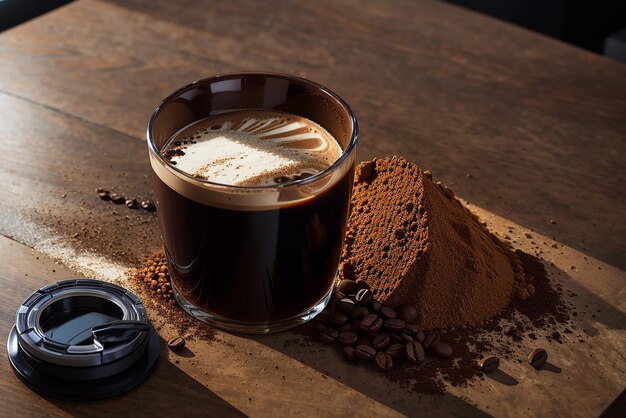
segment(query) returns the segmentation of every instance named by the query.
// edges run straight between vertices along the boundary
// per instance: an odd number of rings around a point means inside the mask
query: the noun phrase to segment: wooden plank
[[[205,415],[234,417],[245,415],[177,367],[173,361],[167,361],[166,344],[162,341],[161,359],[153,375],[141,386],[127,395],[117,399],[87,403],[67,402],[45,399],[27,389],[13,374],[7,360],[0,361],[0,410],[3,416],[12,417],[22,416],[39,417],[103,416],[161,416],[163,412],[174,408],[185,416],[194,416]],[[74,272],[41,254],[23,245],[4,237],[0,236],[0,262],[3,268],[0,278],[3,290],[0,296],[0,350],[5,356],[8,333],[15,320],[15,310],[19,307],[19,303],[40,287],[57,280],[81,277]]]
[[[236,412],[222,404],[222,400],[246,414],[265,415],[287,414],[347,415],[356,404],[364,413],[377,416],[410,415],[418,410],[429,416],[479,416],[484,412],[510,416],[525,410],[530,414],[552,415],[564,410],[580,416],[597,415],[621,390],[626,369],[622,356],[626,348],[626,294],[623,271],[569,247],[542,245],[542,255],[556,281],[579,296],[573,301],[579,312],[575,328],[590,333],[590,340],[580,344],[575,333],[562,343],[524,340],[511,356],[521,358],[537,344],[547,346],[552,360],[563,373],[535,373],[525,365],[507,361],[502,367],[520,383],[512,388],[488,379],[475,381],[469,387],[450,387],[444,397],[414,394],[370,370],[346,364],[331,347],[304,344],[299,336],[289,333],[260,337],[243,337],[219,332],[212,340],[198,339],[187,343],[194,356],[182,357],[167,353],[162,377],[149,381],[146,387],[117,400],[93,404],[60,403],[36,397],[14,379],[4,361],[0,390],[0,410],[19,411],[26,403],[28,415],[92,413],[96,415],[150,403],[147,399],[159,397],[154,410],[175,411],[188,406],[178,406],[190,390],[190,409],[206,401],[225,413]],[[124,135],[24,100],[0,94],[0,113],[10,117],[11,125],[0,125],[0,164],[4,187],[0,191],[1,230],[45,251],[100,277],[117,280],[125,286],[124,268],[138,266],[141,255],[159,246],[156,218],[149,214],[130,212],[98,200],[92,190],[98,185],[114,183],[124,190],[139,193],[149,187],[144,176],[148,174],[145,145]],[[31,291],[51,281],[78,276],[72,271],[14,242],[0,238],[0,262],[6,269],[1,278],[4,291],[0,297],[2,332],[7,333],[17,304]],[[534,232],[532,240],[525,237],[529,230],[476,206],[472,208],[503,236],[513,225],[517,247],[531,252],[536,243],[553,241]],[[147,301],[148,311],[164,341],[178,333]],[[108,244],[89,253],[102,259],[67,260],[68,248],[78,258],[96,237]],[[81,230],[82,225],[92,228],[103,225],[108,233],[89,235]],[[115,256],[115,248],[130,251],[118,260]],[[561,386],[558,396],[551,390]],[[133,218],[127,220],[123,214],[131,213]],[[127,257],[136,260],[123,264]],[[142,244],[136,239],[146,235]]]
[[[121,191],[138,195],[149,188],[146,177],[149,169],[145,144],[119,133],[35,104],[0,93],[0,113],[8,115],[12,124],[0,126],[0,175],[5,185],[0,191],[0,231],[44,252],[33,252],[21,245],[0,237],[0,263],[10,267],[0,278],[4,291],[0,305],[3,323],[0,339],[4,342],[18,302],[36,289],[51,281],[80,276],[45,256],[52,255],[74,266],[84,275],[125,283],[127,269],[139,266],[142,256],[155,250],[160,244],[155,214],[137,212],[99,200],[94,192],[95,186],[112,184]],[[134,393],[117,401],[97,403],[95,409],[90,409],[90,404],[69,404],[37,398],[10,376],[7,364],[0,380],[0,400],[7,403],[5,411],[18,411],[23,403],[33,404],[24,414],[44,415],[48,409],[59,415],[90,412],[100,417],[127,404],[140,405],[147,403],[159,388],[162,401],[146,412],[162,410],[176,411],[187,390],[191,391],[189,411],[184,406],[181,412],[196,416],[205,396],[212,400],[215,394],[245,413],[272,415],[285,411],[295,414],[348,414],[353,403],[363,404],[363,410],[377,416],[394,416],[396,408],[406,413],[417,406],[435,408],[440,396],[404,398],[403,390],[392,402],[378,387],[385,387],[384,376],[375,376],[376,385],[370,386],[370,372],[364,369],[352,375],[356,389],[325,375],[337,368],[346,375],[347,366],[327,348],[320,352],[294,343],[300,338],[289,333],[257,339],[219,333],[212,341],[198,340],[187,343],[194,355],[187,357],[168,355],[176,367],[166,362],[164,379],[171,383],[161,386],[160,379],[134,399]],[[452,395],[446,395],[447,406],[434,412],[434,416],[442,416],[462,410],[470,416],[481,416],[481,411]],[[147,304],[149,313],[165,341],[178,331],[158,315],[151,304]],[[171,390],[170,384],[184,386],[180,391]],[[209,388],[209,395],[203,392],[197,382]],[[321,399],[333,399],[333,403],[319,404]],[[223,405],[216,400],[216,412]],[[290,340],[293,347],[284,351]],[[187,376],[181,377],[179,367]]]
[[[161,98],[183,83],[218,72],[257,69],[295,73],[320,81],[337,91],[352,104],[361,122],[360,159],[399,153],[434,171],[437,178],[451,185],[459,196],[616,266],[626,268],[625,224],[618,209],[626,204],[623,188],[625,172],[621,169],[626,121],[626,68],[608,60],[502,23],[436,1],[355,3],[341,4],[312,2],[269,3],[267,9],[253,2],[224,2],[205,4],[194,2],[118,2],[134,11],[104,3],[84,0],[1,35],[0,58],[12,64],[0,66],[0,89],[140,138],[150,111]]]
[[[0,362],[0,410],[4,416],[53,417],[85,416],[108,417],[112,415],[129,416],[162,416],[168,413],[174,416],[244,416],[250,414],[270,416],[285,415],[318,415],[322,416],[349,415],[357,403],[362,412],[374,416],[399,416],[397,412],[384,405],[383,389],[376,385],[384,382],[384,378],[362,369],[353,378],[359,378],[368,391],[362,393],[347,386],[340,380],[330,379],[321,371],[316,371],[312,363],[322,370],[334,371],[336,364],[343,373],[349,367],[331,353],[299,348],[307,359],[289,356],[290,349],[284,354],[285,341],[295,338],[292,334],[249,339],[232,335],[219,333],[212,341],[188,341],[185,355],[177,355],[167,351],[165,340],[161,340],[161,356],[154,374],[135,390],[121,397],[95,402],[69,402],[43,398],[32,392],[14,376],[7,361]],[[5,352],[8,333],[15,319],[15,310],[30,293],[46,284],[59,280],[82,276],[42,254],[0,235],[0,263],[4,268],[0,276],[3,291],[0,295],[0,351]],[[410,413],[410,408],[436,408],[432,416],[448,416],[452,413],[462,413],[466,416],[485,416],[481,411],[452,395],[415,397],[403,401],[403,413]],[[148,308],[149,315],[161,335],[167,339],[174,331]],[[331,360],[327,365],[323,363],[325,356]],[[439,402],[445,402],[444,407],[437,408]]]
[[[536,373],[523,365],[506,365],[520,383],[512,388],[484,379],[469,387],[451,388],[443,398],[409,394],[368,370],[347,365],[329,347],[302,346],[293,334],[248,338],[221,333],[212,341],[195,340],[188,344],[195,357],[168,356],[164,373],[145,394],[92,405],[58,403],[35,397],[15,380],[4,361],[0,383],[0,410],[19,412],[24,404],[33,404],[27,415],[72,415],[121,411],[151,402],[145,414],[179,410],[182,398],[190,400],[181,413],[198,414],[204,401],[215,414],[245,413],[259,415],[295,414],[348,415],[357,404],[365,415],[423,414],[435,416],[497,414],[556,415],[565,411],[582,416],[597,415],[624,386],[626,341],[624,252],[623,189],[626,174],[621,162],[624,151],[624,69],[603,59],[449,6],[430,2],[402,3],[404,13],[398,13],[388,1],[343,8],[324,2],[326,13],[304,3],[277,5],[264,21],[257,18],[259,11],[254,3],[230,2],[203,7],[184,2],[185,10],[168,9],[171,2],[125,3],[138,11],[94,1],[81,1],[1,35],[0,40],[0,152],[0,233],[67,260],[70,253],[77,268],[108,278],[122,279],[125,269],[137,266],[142,255],[160,245],[155,216],[99,202],[92,189],[112,185],[126,194],[148,194],[151,188],[145,144],[140,140],[149,111],[159,99],[182,82],[220,71],[262,68],[301,74],[329,85],[353,104],[362,124],[360,159],[397,152],[430,168],[473,206],[502,235],[515,225],[517,246],[529,251],[534,245],[523,234],[532,233],[538,243],[558,241],[566,246],[554,249],[540,245],[556,281],[580,296],[573,301],[580,313],[575,326],[590,333],[587,343],[567,340],[562,344],[524,341],[514,355],[522,357],[535,344],[545,344],[562,373]],[[20,298],[49,280],[75,275],[49,260],[40,262],[23,247],[0,238],[0,261],[10,272],[2,276],[1,317],[5,334]],[[150,309],[164,339],[176,332]]]
[[[119,263],[121,268],[140,263],[146,255],[159,246],[160,235],[156,223],[156,214],[140,210],[131,210],[124,206],[101,201],[95,192],[96,187],[106,187],[129,196],[150,197],[152,186],[147,147],[143,142],[131,140],[125,135],[5,94],[0,94],[0,112],[10,123],[0,123],[0,176],[3,186],[0,190],[0,233],[36,248],[47,249],[68,260],[80,261],[76,257],[86,257],[82,263],[97,262],[97,256],[106,251],[106,257]],[[85,251],[75,257],[71,253],[79,244]]]
[[[17,380],[6,361],[0,362],[0,409],[8,416],[109,416],[113,413],[135,416],[158,416],[169,413],[185,416],[236,416],[242,413],[259,416],[294,415],[347,416],[354,412],[355,404],[363,415],[381,416],[414,415],[416,411],[425,416],[486,416],[482,411],[499,416],[555,416],[565,412],[570,416],[597,416],[620,391],[626,371],[622,355],[626,347],[624,325],[626,302],[617,272],[602,263],[606,271],[597,274],[596,260],[585,266],[579,265],[582,274],[578,277],[568,275],[554,278],[568,289],[577,291],[580,297],[573,301],[581,314],[577,322],[594,336],[585,345],[565,338],[563,343],[524,340],[511,357],[521,356],[536,344],[547,347],[556,372],[537,372],[512,360],[503,362],[502,368],[517,383],[510,387],[490,379],[477,380],[467,387],[451,387],[446,395],[413,394],[367,369],[345,363],[332,347],[302,343],[299,336],[289,333],[258,337],[244,337],[220,332],[209,341],[198,339],[187,342],[189,352],[182,357],[163,349],[156,371],[145,383],[127,395],[109,400],[85,403],[58,401],[37,396]],[[12,324],[17,305],[34,290],[53,281],[82,276],[24,245],[0,236],[0,264],[4,266],[1,276],[3,291],[0,295],[0,350],[4,351],[7,334]],[[147,303],[148,313],[164,341],[176,333]],[[569,248],[545,257],[560,266],[550,271],[561,276],[560,264],[569,262],[568,257],[575,256]],[[495,229],[507,229],[508,221],[481,212]],[[602,276],[612,278],[594,289],[593,285]],[[479,409],[460,399],[467,399],[479,405]]]

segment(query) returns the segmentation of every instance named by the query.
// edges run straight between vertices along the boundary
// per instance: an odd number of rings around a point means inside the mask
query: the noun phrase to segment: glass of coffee
[[[338,96],[319,84],[295,76],[261,73],[244,73],[215,76],[195,82],[177,90],[159,105],[150,118],[147,135],[158,217],[176,300],[192,316],[224,330],[251,333],[267,333],[286,329],[311,319],[324,308],[330,299],[345,234],[354,173],[357,122],[349,106]]]

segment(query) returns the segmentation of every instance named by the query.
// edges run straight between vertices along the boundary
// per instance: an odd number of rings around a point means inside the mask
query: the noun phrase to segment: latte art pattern
[[[340,156],[342,151],[336,140],[324,128],[305,118],[281,112],[260,110],[253,111],[238,111],[210,117],[186,127],[172,138],[162,153],[174,166],[191,175],[223,184],[245,186],[278,184],[299,180],[318,173],[332,165]]]

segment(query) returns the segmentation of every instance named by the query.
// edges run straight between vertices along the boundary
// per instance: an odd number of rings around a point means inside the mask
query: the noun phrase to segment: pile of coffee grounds
[[[421,171],[418,166],[400,157],[391,157],[364,162],[357,167],[347,232],[339,278],[365,282],[381,303],[393,306],[408,304],[417,306],[419,317],[417,324],[421,329],[426,330],[462,325],[477,325],[500,313],[514,299],[524,300],[534,293],[532,281],[525,273],[518,256],[492,234],[454,196],[451,190],[432,181],[430,173]]]
[[[174,304],[176,303],[171,286],[167,261],[165,254],[161,252],[152,255],[148,257],[143,268],[136,274],[143,277],[142,279],[147,288],[152,294],[152,298],[160,299],[164,302]]]
[[[537,339],[545,339],[551,343],[560,343],[564,341],[584,343],[588,338],[572,320],[570,313],[575,316],[575,309],[564,300],[559,289],[552,286],[542,260],[518,250],[517,254],[527,274],[532,276],[536,289],[535,294],[523,301],[516,299],[496,316],[478,325],[465,325],[435,330],[441,339],[451,346],[453,353],[452,358],[442,358],[427,355],[423,363],[415,364],[402,360],[385,375],[389,380],[405,388],[412,393],[440,394],[445,392],[448,385],[457,386],[471,385],[475,379],[484,379],[484,372],[480,370],[479,361],[486,356],[499,356],[502,367],[506,370],[510,370],[510,363],[526,363],[527,350],[521,350]],[[317,320],[292,330],[300,338],[304,337],[306,341],[319,341],[326,344],[329,342],[327,336],[322,337]],[[328,315],[336,310],[335,305],[331,303],[325,311]],[[327,316],[320,319],[327,327],[332,327]],[[311,350],[305,343],[299,343],[303,349]]]
[[[143,267],[138,269],[131,275],[129,283],[125,281],[124,286],[128,287],[143,301],[144,305],[155,310],[164,321],[163,322],[174,327],[178,335],[188,340],[200,339],[205,340],[212,340],[214,336],[214,329],[187,314],[175,301],[171,287],[171,279],[169,271],[166,254],[162,250],[154,253],[146,258]]]

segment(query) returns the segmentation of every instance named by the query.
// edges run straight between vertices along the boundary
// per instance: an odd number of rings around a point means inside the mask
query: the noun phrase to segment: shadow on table
[[[534,276],[535,295],[527,300],[520,302],[514,302],[515,308],[522,314],[531,318],[546,317],[555,313],[554,306],[550,305],[549,301],[555,302],[560,296],[562,303],[556,308],[560,310],[566,309],[562,304],[573,305],[575,309],[570,312],[570,319],[578,323],[581,331],[590,336],[596,336],[599,331],[593,326],[593,322],[600,322],[608,328],[621,330],[626,329],[626,314],[604,299],[589,291],[570,276],[568,272],[562,270],[542,259],[524,252],[518,251],[517,253],[522,261],[526,272]],[[559,292],[554,287],[559,283],[555,280],[556,276],[565,279],[562,284],[567,290]],[[546,280],[540,280],[541,276],[551,278]],[[543,269],[543,273],[538,272]]]
[[[345,361],[336,347],[309,340],[295,331],[263,336],[252,336],[248,337],[298,361],[316,370],[325,376],[336,380],[344,385],[357,391],[369,398],[407,416],[422,416],[447,417],[451,416],[474,417],[485,417],[490,415],[454,395],[447,392],[440,393],[421,393],[401,383],[393,381],[378,371],[373,364],[361,365],[356,366]]]
[[[172,416],[182,416],[246,417],[247,416],[167,360],[167,343],[161,338],[161,354],[154,372],[144,383],[130,392],[121,396],[99,401],[81,402],[73,402],[47,399],[58,408],[75,417],[92,416],[132,417],[137,416],[160,417],[169,412]]]
[[[406,415],[415,415],[418,410],[420,415],[431,416],[484,416],[488,414],[462,399],[447,392],[440,394],[419,393],[389,379],[380,373],[373,367],[356,367],[346,362],[336,348],[308,339],[296,331],[264,336],[248,337],[290,357],[354,389],[370,398]],[[624,329],[626,325],[626,315],[601,298],[590,292],[572,280],[566,280],[567,287],[577,294],[574,298],[578,313],[578,317],[572,317],[580,332],[589,332],[591,320],[600,322],[612,329]],[[534,319],[555,314],[554,306],[547,306],[545,297],[551,292],[554,297],[559,295],[554,288],[556,281],[547,279],[543,283],[536,281],[538,299],[531,301],[524,307],[520,305],[520,313]],[[486,376],[494,381],[507,386],[516,386],[520,381],[504,371],[499,370]],[[532,255],[524,254],[523,261],[525,266],[533,262],[535,268],[544,268],[546,262]],[[551,363],[547,363],[542,370],[546,372],[561,373],[561,368]],[[566,291],[560,294],[562,302],[570,302]],[[580,310],[580,305],[592,307],[587,311]],[[549,267],[549,272],[553,272],[556,267]],[[559,302],[559,309],[564,307]]]
[[[491,373],[486,373],[485,376],[499,383],[509,386],[516,386],[520,382],[512,376],[506,372],[500,369],[498,369]]]

